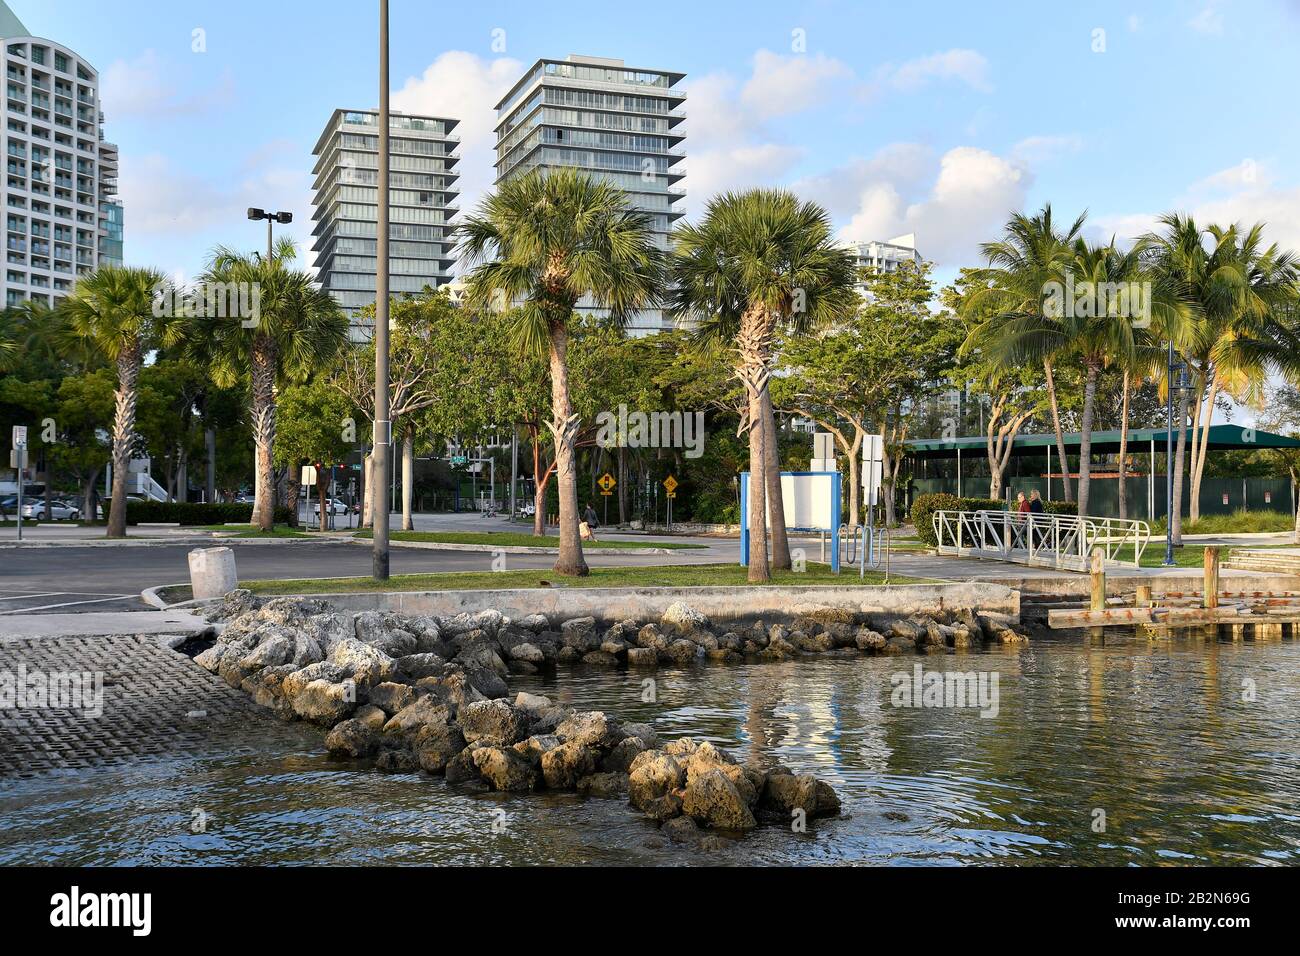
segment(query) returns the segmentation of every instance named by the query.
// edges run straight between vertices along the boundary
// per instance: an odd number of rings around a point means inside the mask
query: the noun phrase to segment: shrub
[[[998,499],[958,497],[947,493],[921,494],[914,500],[911,510],[911,517],[917,531],[918,538],[927,546],[934,547],[938,544],[933,527],[933,514],[937,511],[956,511],[971,512],[983,510],[1005,511],[1004,503]]]
[[[184,526],[201,526],[234,523],[251,523],[253,506],[247,503],[208,503],[139,501],[129,500],[127,504],[127,525],[145,523],[177,523]],[[274,519],[276,523],[288,524],[292,513],[287,507],[277,507],[275,511]],[[111,508],[111,501],[105,501],[106,518]]]
[[[1049,514],[1066,515],[1078,515],[1078,507],[1076,502],[1054,501],[1044,502],[1045,513]]]

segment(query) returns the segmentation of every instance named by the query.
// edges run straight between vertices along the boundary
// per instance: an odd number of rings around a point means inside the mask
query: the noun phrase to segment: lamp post
[[[252,221],[267,220],[267,259],[268,263],[273,257],[273,237],[272,233],[273,223],[290,224],[293,219],[292,213],[284,211],[271,212],[251,206],[247,211],[247,218]]]
[[[389,50],[389,17],[388,0],[379,0],[379,76],[377,214],[375,350],[376,354],[375,408],[371,493],[373,526],[372,577],[382,582],[389,578],[390,565],[389,542],[389,496],[388,475],[391,441],[389,378],[389,165],[390,161]]]

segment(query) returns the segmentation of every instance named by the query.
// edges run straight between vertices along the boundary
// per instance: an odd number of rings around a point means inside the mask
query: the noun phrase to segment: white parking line
[[[100,598],[92,600],[68,602],[0,611],[0,616],[21,614],[73,606],[107,602],[129,598],[138,597],[138,594],[129,593],[108,597]]]
[[[0,602],[20,600],[29,598],[50,596],[71,593],[69,592],[16,592],[10,597],[0,597]]]

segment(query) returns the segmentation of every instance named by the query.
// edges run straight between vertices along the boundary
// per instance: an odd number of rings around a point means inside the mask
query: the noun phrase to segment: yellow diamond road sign
[[[605,473],[598,481],[599,486],[605,494],[610,494],[618,481],[609,473]]]
[[[663,485],[669,494],[673,494],[678,486],[678,483],[674,476],[670,475],[663,481]]]

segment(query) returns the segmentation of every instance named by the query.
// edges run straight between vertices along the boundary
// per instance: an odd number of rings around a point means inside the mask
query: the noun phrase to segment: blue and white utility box
[[[834,471],[819,472],[781,472],[781,482],[786,531],[805,533],[828,533],[832,535],[831,570],[837,574],[840,569],[840,542],[842,523],[841,474]],[[749,561],[750,538],[748,524],[749,472],[742,472],[740,476],[741,547],[740,564],[747,567]]]

